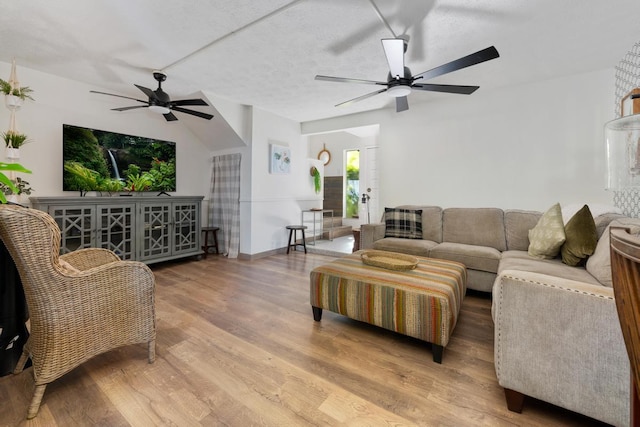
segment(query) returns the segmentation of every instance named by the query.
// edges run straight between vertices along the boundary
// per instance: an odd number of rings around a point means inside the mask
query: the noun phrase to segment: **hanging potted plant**
[[[8,82],[0,78],[0,91],[5,94],[5,103],[8,109],[19,109],[23,103],[27,99],[34,100],[31,95],[33,92],[33,90],[27,86],[23,87],[12,88],[12,85]]]
[[[28,137],[24,134],[15,131],[10,130],[3,133],[2,136],[4,140],[6,147],[6,157],[9,159],[20,159],[19,148],[28,142]]]
[[[313,178],[314,179],[314,183],[315,193],[319,194],[321,190],[321,176],[319,171],[316,167],[312,166],[310,170],[310,174]]]

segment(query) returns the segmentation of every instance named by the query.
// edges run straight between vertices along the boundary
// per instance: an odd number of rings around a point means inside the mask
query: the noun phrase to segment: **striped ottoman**
[[[361,250],[316,268],[310,272],[310,300],[315,321],[320,321],[323,308],[351,318],[432,343],[433,360],[441,364],[443,351],[456,324],[461,305],[466,289],[466,269],[464,265],[456,262],[416,256],[418,264],[414,270],[396,271],[364,264],[361,259]]]

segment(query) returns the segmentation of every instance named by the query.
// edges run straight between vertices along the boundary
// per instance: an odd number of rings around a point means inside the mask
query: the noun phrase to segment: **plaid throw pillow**
[[[392,237],[412,239],[422,239],[422,210],[418,210],[391,208],[385,208],[385,237]]]

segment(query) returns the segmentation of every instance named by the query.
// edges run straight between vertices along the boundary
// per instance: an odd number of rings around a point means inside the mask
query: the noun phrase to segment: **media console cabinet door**
[[[141,207],[141,222],[140,226],[141,232],[141,237],[140,260],[145,260],[162,257],[168,257],[171,253],[171,204],[167,203],[151,204],[144,203]]]
[[[122,260],[131,260],[135,259],[135,205],[131,204],[123,205],[98,205],[96,211],[96,226],[97,241],[96,243],[98,247],[110,250],[117,254]]]
[[[199,227],[200,221],[200,208],[198,203],[184,202],[173,203],[173,213],[175,221],[174,238],[173,248],[175,254],[189,252],[200,249],[200,245],[199,241],[200,235]]]
[[[60,254],[65,254],[80,249],[95,247],[95,236],[93,232],[95,219],[95,205],[79,206],[51,205],[47,211],[55,220],[61,232],[61,239]]]

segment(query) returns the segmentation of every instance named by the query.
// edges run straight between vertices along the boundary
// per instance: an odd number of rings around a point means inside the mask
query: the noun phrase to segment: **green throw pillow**
[[[566,240],[560,204],[556,203],[546,212],[542,216],[534,228],[529,231],[529,240],[530,244],[528,250],[530,256],[542,259],[550,259],[557,256],[562,245]]]
[[[572,266],[576,266],[585,261],[587,257],[593,254],[598,242],[598,237],[595,222],[588,206],[584,205],[566,224],[565,229],[566,240],[561,249],[562,261],[566,264]]]

